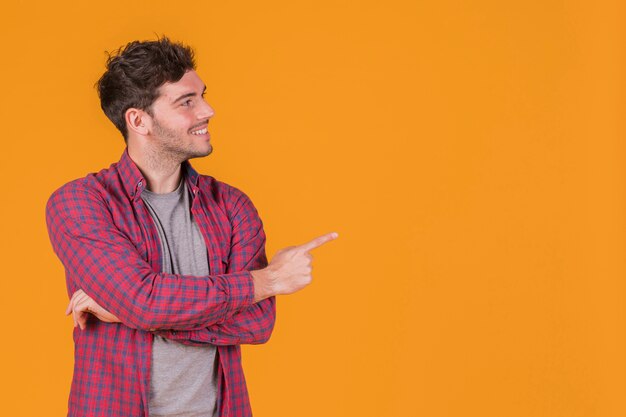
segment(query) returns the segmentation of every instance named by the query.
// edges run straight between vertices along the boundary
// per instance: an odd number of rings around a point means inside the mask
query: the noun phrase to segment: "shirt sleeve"
[[[168,331],[158,332],[162,336],[183,342],[188,341],[192,343],[208,343],[216,345],[257,344],[268,342],[274,327],[276,315],[275,297],[270,297],[254,304],[240,308],[236,313],[229,317],[203,329],[184,332],[177,331],[173,332]],[[226,273],[233,274],[265,268],[268,264],[265,251],[266,238],[261,220],[256,209],[250,199],[243,192],[233,188],[237,201],[232,219],[233,228],[229,258]]]
[[[129,327],[143,330],[162,329],[200,329],[225,321],[238,312],[252,305],[254,296],[254,288],[251,274],[245,270],[226,274],[197,277],[154,272],[150,265],[142,258],[130,240],[116,227],[106,204],[100,195],[83,184],[76,181],[62,187],[51,196],[46,207],[46,218],[50,239],[55,252],[65,267],[70,292],[80,288]]]

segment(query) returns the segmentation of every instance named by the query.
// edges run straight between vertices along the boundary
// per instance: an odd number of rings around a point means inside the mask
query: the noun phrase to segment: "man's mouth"
[[[207,133],[209,128],[205,127],[204,128],[196,130],[191,132],[191,134],[198,135],[203,135]]]

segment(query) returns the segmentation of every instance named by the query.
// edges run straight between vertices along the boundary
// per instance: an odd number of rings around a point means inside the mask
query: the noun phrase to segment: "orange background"
[[[67,302],[62,265],[51,250],[44,222],[44,205],[51,192],[64,183],[118,161],[124,141],[100,110],[94,84],[104,70],[105,52],[135,39],[152,39],[160,33],[193,46],[197,53],[198,72],[208,86],[207,99],[217,112],[210,126],[215,150],[209,158],[193,161],[195,168],[244,190],[254,201],[264,221],[268,238],[268,253],[336,229],[341,238],[316,251],[314,284],[299,294],[279,298],[276,330],[269,344],[244,348],[244,363],[255,416],[400,416],[561,417],[626,415],[626,314],[625,153],[626,6],[621,1],[317,1],[181,2],[162,1],[52,2],[14,2],[4,5],[0,20],[2,145],[0,171],[3,180],[0,207],[2,281],[1,416],[65,416],[73,362],[71,320],[63,315]]]

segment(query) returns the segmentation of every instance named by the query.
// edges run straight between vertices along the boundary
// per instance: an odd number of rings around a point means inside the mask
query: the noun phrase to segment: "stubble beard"
[[[204,157],[210,155],[213,150],[212,144],[208,143],[208,150],[203,150],[195,149],[191,143],[185,143],[181,136],[189,133],[180,133],[165,127],[155,119],[153,120],[154,134],[159,137],[158,148],[159,159],[172,163],[179,164],[189,159]]]

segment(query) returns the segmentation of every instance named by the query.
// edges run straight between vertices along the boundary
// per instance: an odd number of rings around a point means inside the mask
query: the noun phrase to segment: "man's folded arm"
[[[154,272],[149,264],[142,258],[133,244],[114,224],[108,208],[102,197],[79,182],[75,181],[62,187],[51,196],[46,207],[46,220],[53,249],[66,268],[69,293],[81,289],[107,310],[116,316],[129,327],[145,330],[157,329],[188,330],[204,329],[217,323],[224,323],[235,314],[253,305],[254,295],[254,285],[249,271],[240,271],[224,274],[198,277]]]

